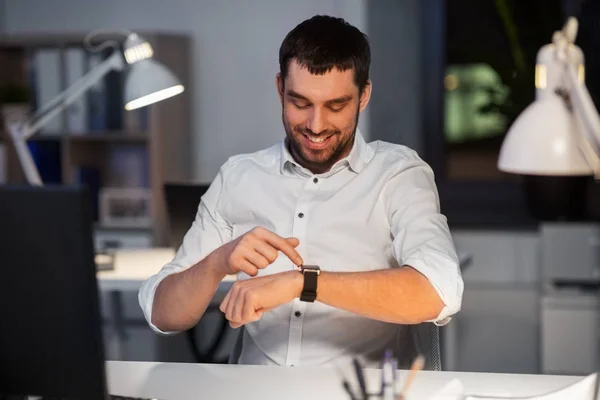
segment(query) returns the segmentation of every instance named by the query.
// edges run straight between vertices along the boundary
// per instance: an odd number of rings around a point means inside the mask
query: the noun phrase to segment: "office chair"
[[[225,317],[221,315],[218,328],[218,332],[215,338],[205,351],[201,350],[197,340],[198,323],[197,324],[185,332],[187,340],[192,352],[195,361],[199,363],[222,364],[226,364],[229,360],[218,358],[217,356],[223,345],[226,338],[229,326],[229,322]],[[222,314],[217,305],[209,305],[205,313],[214,312]]]
[[[414,348],[416,352],[415,356],[421,353],[425,358],[425,364],[424,369],[427,370],[440,371],[442,368],[439,333],[439,327],[433,323],[427,322],[411,326]]]

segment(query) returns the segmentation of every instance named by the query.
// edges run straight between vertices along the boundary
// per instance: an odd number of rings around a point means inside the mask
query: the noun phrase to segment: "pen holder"
[[[396,358],[393,358],[391,350],[386,350],[382,364],[381,375],[381,389],[379,393],[368,393],[366,387],[365,379],[362,366],[357,358],[353,359],[353,365],[360,391],[358,396],[354,393],[347,381],[344,381],[344,388],[348,394],[350,399],[375,400],[379,399],[384,400],[405,400],[409,389],[418,372],[422,370],[425,364],[425,360],[424,356],[420,355],[413,360],[408,376],[407,376],[401,391],[398,388],[399,379],[398,374],[398,362]]]

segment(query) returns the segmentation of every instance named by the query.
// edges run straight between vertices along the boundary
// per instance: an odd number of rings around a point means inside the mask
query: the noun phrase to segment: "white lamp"
[[[53,118],[112,70],[127,70],[124,98],[125,97],[125,110],[133,110],[165,99],[176,95],[184,91],[184,87],[170,71],[153,59],[154,52],[151,46],[146,40],[134,33],[129,33],[123,47],[123,53],[117,48],[109,57],[40,109],[27,121],[7,121],[7,128],[14,143],[17,154],[27,180],[32,185],[42,186],[38,170],[25,142]]]
[[[498,166],[501,171],[518,174],[530,175],[571,176],[600,175],[600,119],[584,83],[584,57],[579,47],[574,44],[577,31],[577,19],[569,18],[562,31],[554,33],[552,43],[541,48],[537,56],[535,83],[536,87],[536,100],[518,117],[509,130],[500,150]]]

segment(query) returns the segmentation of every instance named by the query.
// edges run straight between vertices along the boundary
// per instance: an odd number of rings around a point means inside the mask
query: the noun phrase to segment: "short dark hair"
[[[312,74],[321,75],[331,71],[334,67],[341,71],[354,69],[354,80],[361,94],[369,79],[369,69],[371,57],[368,37],[358,29],[341,18],[322,15],[317,15],[302,22],[287,34],[280,47],[279,56],[280,71],[283,81],[287,77],[290,60],[294,59]]]

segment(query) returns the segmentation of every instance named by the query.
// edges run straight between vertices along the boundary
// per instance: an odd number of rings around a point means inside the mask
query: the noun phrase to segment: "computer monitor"
[[[0,396],[23,395],[99,400],[106,400],[107,396],[102,335],[92,237],[92,223],[90,202],[84,188],[59,186],[53,187],[0,186]]]
[[[201,198],[209,188],[209,184],[181,183],[165,183],[164,188],[167,211],[170,229],[170,246],[176,249],[180,247],[183,241],[184,236],[190,228],[195,218],[200,202]]]

